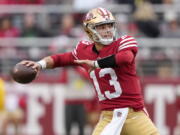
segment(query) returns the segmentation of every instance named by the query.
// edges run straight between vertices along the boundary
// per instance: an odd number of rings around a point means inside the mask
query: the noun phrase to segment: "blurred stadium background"
[[[4,115],[4,111],[12,112],[18,109],[23,110],[19,115],[22,124],[18,135],[65,135],[65,113],[64,113],[66,102],[73,104],[77,101],[84,104],[86,113],[85,131],[85,135],[89,135],[96,120],[98,113],[96,102],[94,98],[94,93],[91,92],[91,86],[82,78],[77,75],[79,71],[71,68],[65,69],[59,69],[43,71],[33,83],[26,85],[20,85],[13,82],[10,77],[10,71],[16,63],[24,59],[28,59],[37,61],[43,57],[55,53],[68,51],[75,47],[78,41],[87,38],[82,28],[82,20],[84,15],[89,9],[100,6],[108,9],[114,13],[117,20],[118,34],[121,35],[128,34],[136,37],[139,43],[139,52],[137,60],[137,71],[141,80],[146,106],[150,114],[150,116],[157,126],[162,135],[180,135],[180,52],[180,0],[0,0],[0,77],[4,80],[5,88],[0,88],[0,132],[4,135],[3,130],[7,127],[7,134],[11,135],[15,135],[15,130],[11,121],[6,127],[3,123],[4,119],[12,115]],[[73,124],[72,135],[77,135],[78,131],[77,124]],[[80,94],[73,94],[69,89],[73,90],[78,88]],[[0,82],[0,87],[4,84]]]

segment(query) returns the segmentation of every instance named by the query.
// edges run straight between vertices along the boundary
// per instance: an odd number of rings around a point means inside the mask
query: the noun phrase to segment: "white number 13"
[[[105,90],[104,94],[102,93],[100,89],[99,84],[94,71],[93,70],[90,74],[90,76],[93,80],[94,85],[98,95],[99,101],[105,100],[106,98],[110,99],[119,97],[120,96],[122,92],[119,82],[117,81],[117,77],[115,71],[111,68],[103,68],[105,69],[101,69],[99,72],[99,76],[100,78],[103,77],[107,74],[109,74],[111,78],[109,81],[109,84],[112,86],[114,86],[114,89],[115,91],[111,93],[110,92],[109,90]]]

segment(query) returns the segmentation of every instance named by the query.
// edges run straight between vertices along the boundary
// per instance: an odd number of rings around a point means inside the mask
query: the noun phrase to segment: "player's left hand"
[[[90,67],[90,68],[89,72],[95,69],[95,67],[94,62],[96,61],[90,60],[75,60],[74,62],[78,64],[85,64]]]

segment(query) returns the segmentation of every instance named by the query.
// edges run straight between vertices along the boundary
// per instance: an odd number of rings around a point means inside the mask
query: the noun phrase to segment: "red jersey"
[[[97,52],[95,48],[95,44],[87,41],[83,41],[79,42],[76,48],[71,52],[50,56],[53,58],[54,62],[54,66],[57,67],[69,65],[76,65],[74,62],[75,59],[84,60],[88,59],[89,60],[97,60],[111,55],[115,55],[115,56],[118,66],[114,68],[97,68],[89,73],[89,75],[94,85],[97,95],[99,99],[100,106],[102,110],[112,110],[116,108],[130,107],[136,109],[134,110],[139,110],[143,108],[144,107],[144,103],[141,91],[140,84],[139,80],[136,74],[135,59],[138,49],[136,40],[133,37],[129,36],[124,36],[111,43],[110,45],[104,46],[104,48],[98,52]],[[128,51],[132,52],[133,56],[133,60],[129,63],[118,62],[118,55],[120,54],[124,54],[124,52],[128,52]],[[82,65],[88,72],[90,68],[86,65]],[[126,58],[126,55],[125,57],[121,56],[122,60]]]
[[[14,27],[13,27],[11,28],[10,28],[6,30],[0,30],[0,37],[17,37],[21,34],[20,33],[19,29],[18,29]]]

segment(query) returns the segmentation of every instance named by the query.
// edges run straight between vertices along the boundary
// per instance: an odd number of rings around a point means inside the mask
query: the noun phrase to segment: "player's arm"
[[[119,52],[116,54],[100,59],[96,60],[97,61],[87,60],[77,60],[74,62],[81,64],[86,64],[91,67],[94,68],[112,68],[116,67],[121,66],[124,64],[128,64],[132,63],[133,60],[135,56],[134,55],[132,51],[130,50],[125,50],[127,51],[123,51]]]
[[[102,59],[100,59],[94,62],[95,67],[105,68],[112,67],[119,67],[125,64],[131,64],[134,59],[135,56],[134,55],[132,51],[130,50],[125,50],[127,51],[123,51],[119,52],[116,54],[106,57]]]
[[[79,65],[73,61],[76,59],[78,59],[79,47],[83,43],[79,42],[76,47],[72,52],[69,52],[58,54],[53,55],[49,56],[46,57],[37,62],[33,61],[25,60],[21,62],[20,63],[33,68],[34,69],[38,72],[43,69],[52,69],[52,68],[68,66]]]
[[[58,54],[50,56],[48,56],[44,58],[37,62],[33,61],[25,60],[21,62],[20,63],[25,65],[31,67],[37,71],[37,72],[43,69],[51,69],[53,68],[66,66],[71,65],[77,65],[74,62],[74,58],[71,52],[67,52],[67,53]]]

